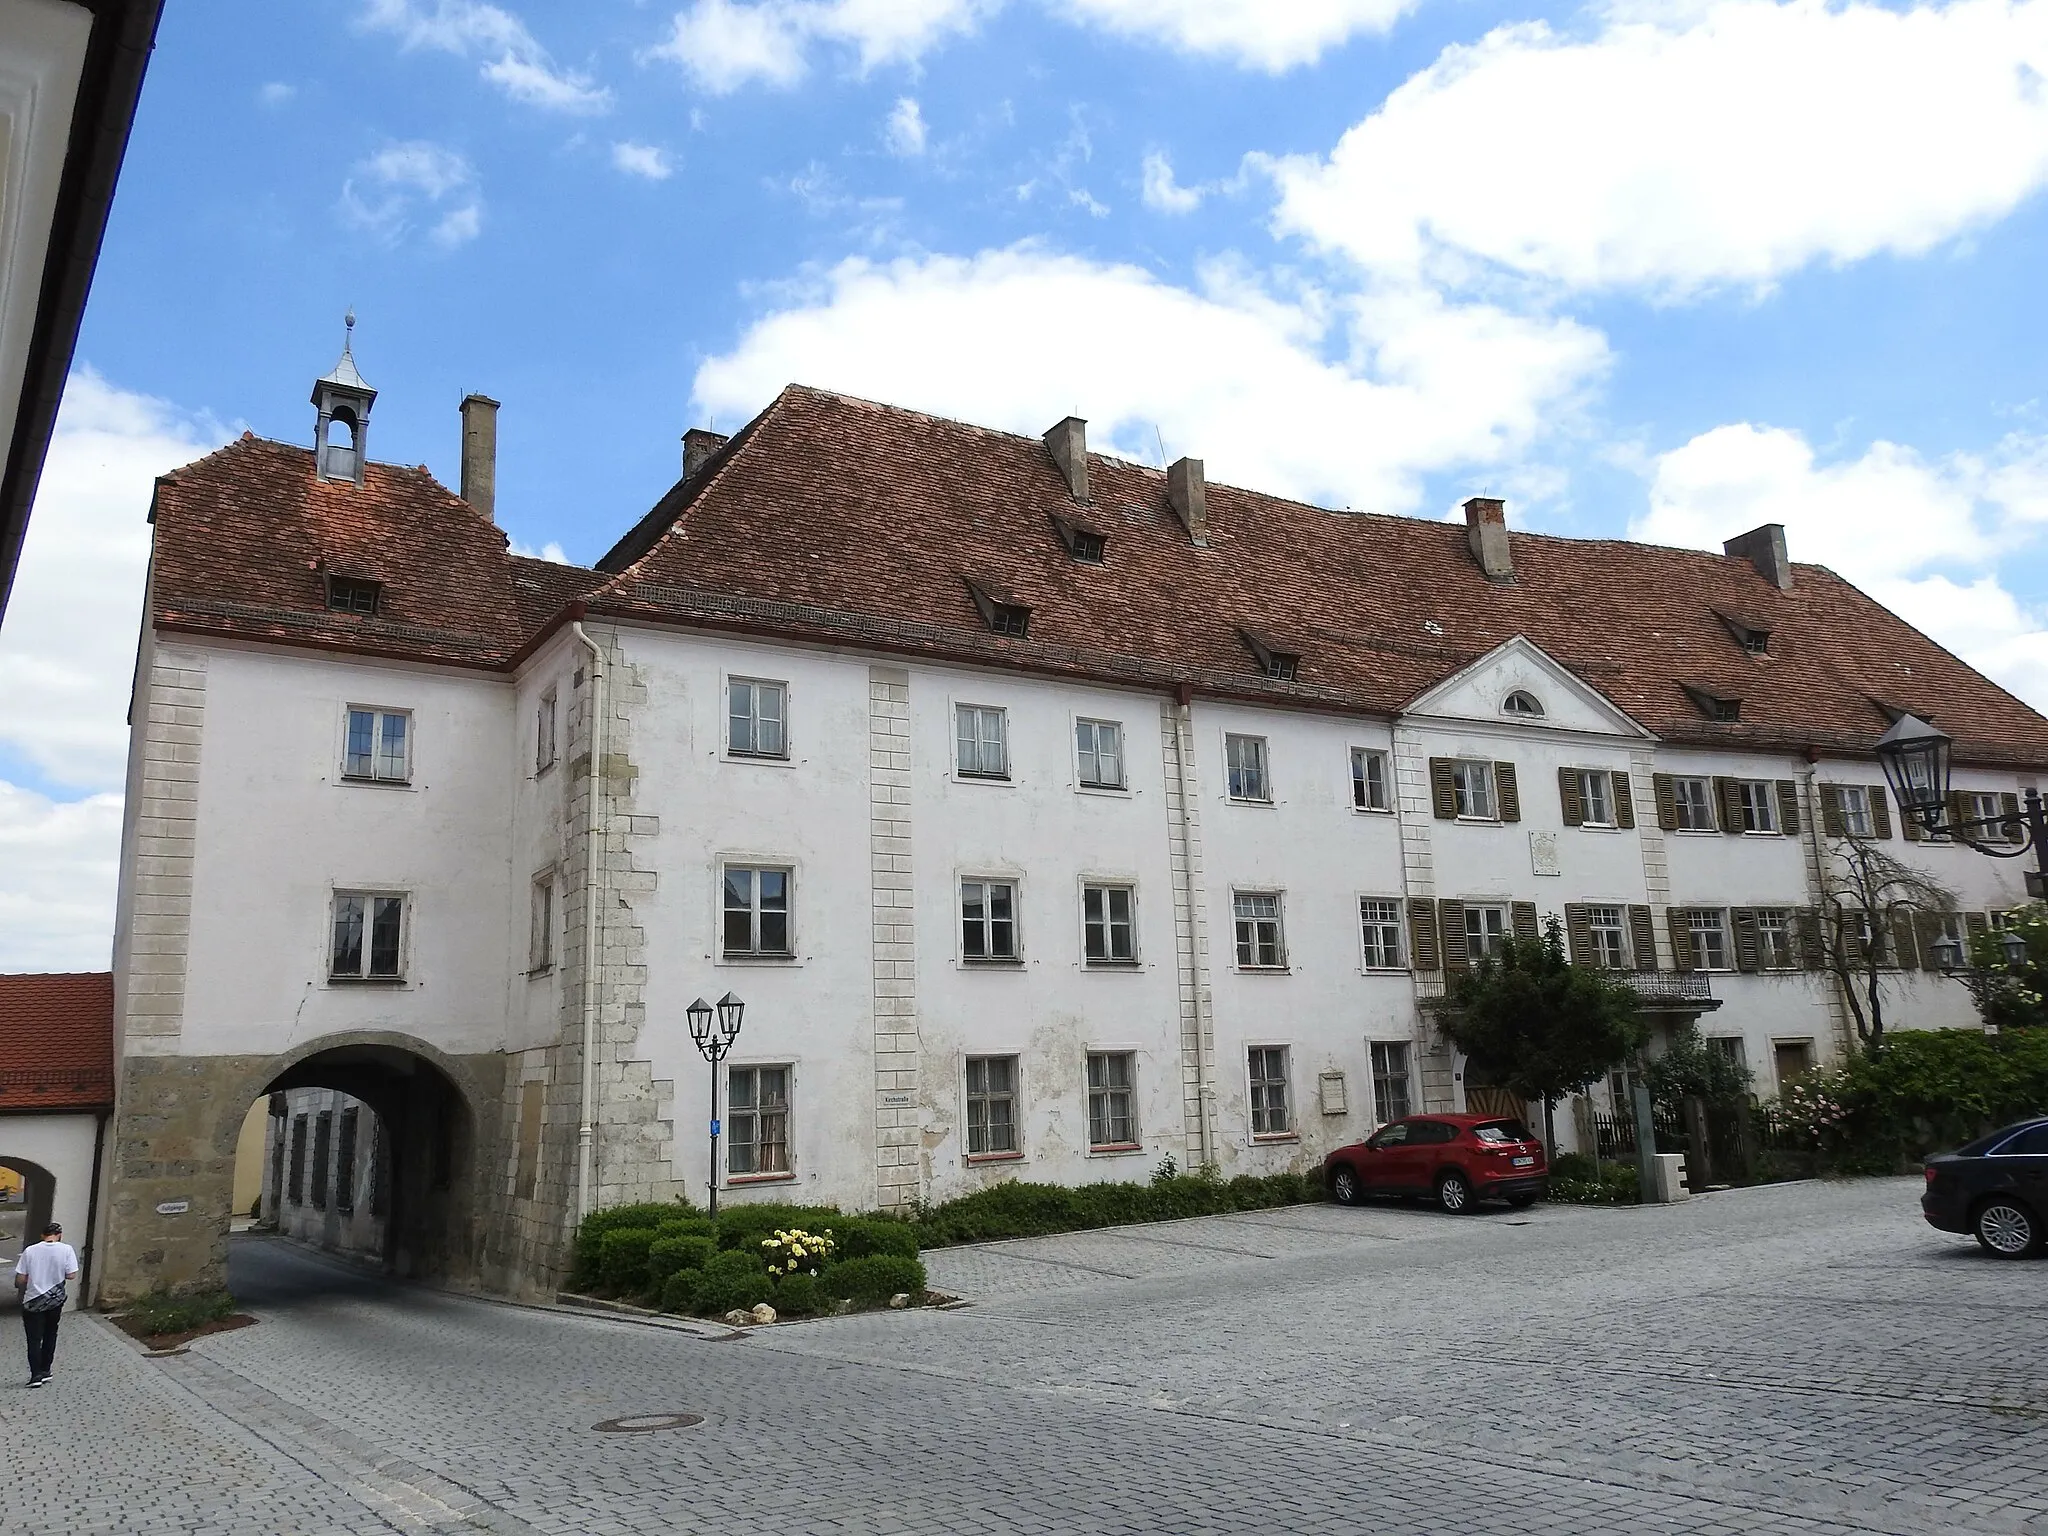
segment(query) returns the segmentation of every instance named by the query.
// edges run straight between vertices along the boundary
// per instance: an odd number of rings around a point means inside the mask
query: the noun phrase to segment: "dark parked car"
[[[1445,1212],[1461,1213],[1480,1200],[1499,1197],[1518,1209],[1542,1197],[1547,1187],[1547,1162],[1543,1148],[1517,1119],[1461,1113],[1413,1116],[1388,1123],[1363,1142],[1332,1150],[1325,1160],[1326,1187],[1339,1203],[1355,1204],[1372,1197],[1430,1195]]]
[[[1974,1235],[1985,1250],[2001,1258],[2023,1258],[2040,1252],[2048,1222],[2048,1117],[2037,1117],[2006,1127],[1953,1152],[1930,1157],[1925,1166],[1925,1188],[1921,1202],[1925,1219],[1940,1230]]]

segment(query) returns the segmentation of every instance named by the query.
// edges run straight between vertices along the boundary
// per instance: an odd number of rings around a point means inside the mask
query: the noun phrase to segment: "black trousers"
[[[56,1349],[62,1308],[41,1311],[24,1310],[22,1314],[26,1336],[28,1362],[31,1378],[40,1378],[50,1374]]]

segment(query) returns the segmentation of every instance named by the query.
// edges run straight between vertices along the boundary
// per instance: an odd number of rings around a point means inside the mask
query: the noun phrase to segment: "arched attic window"
[[[1509,693],[1502,703],[1502,712],[1511,717],[1525,719],[1542,718],[1546,712],[1540,701],[1527,691],[1518,689]]]

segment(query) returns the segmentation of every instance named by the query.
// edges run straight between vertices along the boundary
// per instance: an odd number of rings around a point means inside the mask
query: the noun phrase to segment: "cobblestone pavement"
[[[457,1532],[634,1533],[1305,1533],[2048,1533],[2048,1264],[1998,1264],[1919,1222],[1913,1181],[1781,1186],[1646,1210],[1539,1210],[1451,1218],[1401,1209],[1303,1208],[932,1254],[934,1282],[976,1297],[962,1310],[875,1315],[764,1329],[724,1342],[620,1321],[503,1306],[387,1284],[270,1238],[237,1238],[234,1283],[263,1323],[152,1361],[100,1320],[67,1318],[56,1383],[36,1394],[0,1385],[0,1426],[19,1478],[0,1530],[189,1533]],[[596,1432],[601,1420],[667,1411],[705,1414],[700,1427],[626,1434]]]

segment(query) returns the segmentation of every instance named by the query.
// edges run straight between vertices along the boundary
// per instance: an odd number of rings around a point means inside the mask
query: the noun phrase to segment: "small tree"
[[[1646,1064],[1643,1075],[1655,1103],[1676,1111],[1687,1097],[1696,1097],[1711,1105],[1735,1105],[1749,1093],[1752,1073],[1729,1056],[1709,1048],[1696,1027],[1689,1025],[1675,1031],[1667,1050]]]
[[[1631,988],[1605,971],[1571,964],[1559,919],[1552,915],[1540,940],[1507,939],[1498,957],[1483,957],[1449,980],[1444,1030],[1474,1066],[1523,1098],[1543,1100],[1546,1144],[1555,1156],[1554,1109],[1557,1099],[1583,1090],[1640,1050],[1649,1033],[1638,1017],[1639,999]]]
[[[1820,922],[1824,965],[1840,986],[1865,1052],[1874,1055],[1884,1046],[1885,1009],[1889,988],[1884,972],[1897,946],[1896,930],[1901,922],[1910,927],[1917,912],[1952,912],[1957,904],[1954,895],[1934,879],[1894,858],[1875,839],[1849,834],[1831,837],[1821,859],[1822,904]]]
[[[2001,932],[1980,933],[1970,944],[1969,969],[1961,976],[1986,1026],[2001,1032],[2048,1027],[2048,905],[2035,901],[2010,913],[2010,927],[2026,941],[2026,958],[2015,967],[2005,955]]]

